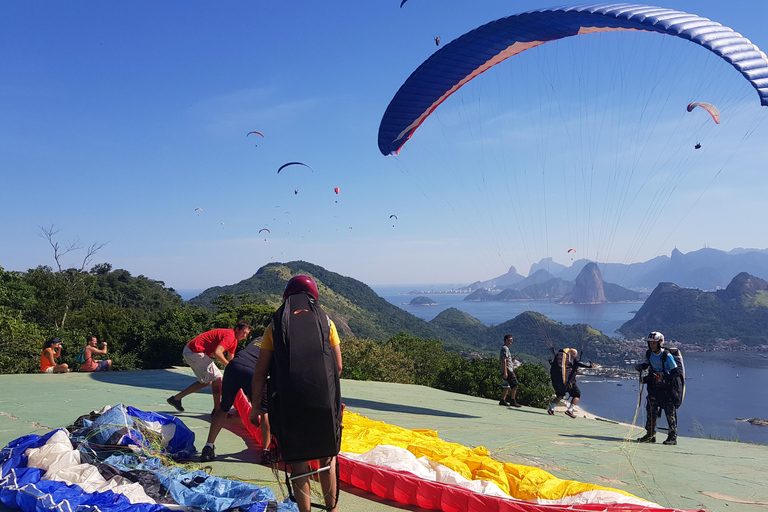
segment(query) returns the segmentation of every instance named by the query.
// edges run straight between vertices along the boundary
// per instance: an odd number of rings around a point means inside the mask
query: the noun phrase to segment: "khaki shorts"
[[[205,354],[192,352],[188,346],[184,346],[183,357],[185,361],[192,369],[199,382],[205,384],[209,384],[216,380],[222,379],[222,373],[211,358]]]

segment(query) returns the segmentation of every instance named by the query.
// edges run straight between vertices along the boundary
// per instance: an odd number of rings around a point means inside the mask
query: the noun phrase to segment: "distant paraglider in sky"
[[[393,219],[398,220],[398,219],[397,215],[393,214],[388,218]],[[393,229],[395,226],[394,222],[392,225]]]
[[[314,169],[310,166],[304,163],[300,162],[290,162],[285,164],[284,164],[278,169],[277,173],[279,173],[285,168],[289,166],[298,165],[303,166],[309,168],[312,173]]]
[[[571,255],[571,261],[573,261],[573,254],[570,253],[576,253],[576,249],[572,248],[570,248],[566,253]]]
[[[439,46],[440,44],[441,39],[440,36],[436,36],[434,39],[436,46]]]
[[[695,107],[700,107],[707,111],[712,117],[715,123],[719,124],[721,120],[721,116],[719,111],[716,106],[710,103],[698,102],[691,102],[687,107],[687,112],[692,112]]]
[[[221,222],[221,226],[223,230],[224,229],[225,223],[226,222]]]
[[[249,136],[251,134],[255,134],[260,135],[263,139],[264,135],[261,132],[257,131],[250,131],[252,132],[248,132],[247,136]]]
[[[194,211],[197,212],[198,217],[201,214],[199,213],[203,211],[203,209],[199,207],[197,209],[196,207]]]
[[[265,231],[268,233],[271,233],[269,229],[265,228],[263,228],[259,230],[259,233],[261,233]]]
[[[340,189],[339,187],[335,187],[334,190],[335,194],[337,194],[338,196]]]

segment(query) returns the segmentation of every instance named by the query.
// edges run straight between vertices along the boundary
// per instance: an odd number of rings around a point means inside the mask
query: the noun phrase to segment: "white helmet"
[[[656,331],[652,331],[646,338],[645,342],[657,341],[660,345],[664,343],[664,335],[661,333]]]

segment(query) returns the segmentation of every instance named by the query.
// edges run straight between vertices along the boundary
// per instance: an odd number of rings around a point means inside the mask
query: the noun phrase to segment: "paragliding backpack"
[[[311,295],[300,293],[289,296],[273,316],[273,330],[274,352],[270,365],[270,378],[268,384],[268,410],[271,429],[279,444],[282,458],[286,462],[300,462],[336,456],[340,450],[342,413],[339,377],[335,355],[330,345],[330,320]]]
[[[568,383],[571,379],[574,368],[577,363],[576,358],[577,349],[565,348],[560,350],[554,355],[554,359],[550,362],[551,368],[550,372],[553,386],[558,396],[564,395]]]
[[[680,407],[683,401],[685,393],[685,372],[684,361],[682,353],[678,348],[670,347],[664,347],[661,354],[662,368],[662,373],[670,389],[672,401],[676,409]],[[672,355],[677,367],[677,371],[673,371],[668,377],[666,373],[665,363],[668,355]],[[651,352],[649,348],[646,352],[646,361],[650,360]]]

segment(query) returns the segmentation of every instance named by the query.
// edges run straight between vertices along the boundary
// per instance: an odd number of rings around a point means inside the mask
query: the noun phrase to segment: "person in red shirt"
[[[183,353],[184,360],[192,368],[197,380],[184,390],[167,399],[167,403],[174,407],[178,412],[184,412],[182,405],[182,399],[186,396],[201,390],[211,384],[214,404],[214,411],[220,407],[222,374],[214,362],[214,358],[225,366],[234,358],[238,342],[246,338],[250,332],[251,328],[249,322],[241,321],[232,329],[215,329],[199,335],[185,345]]]

